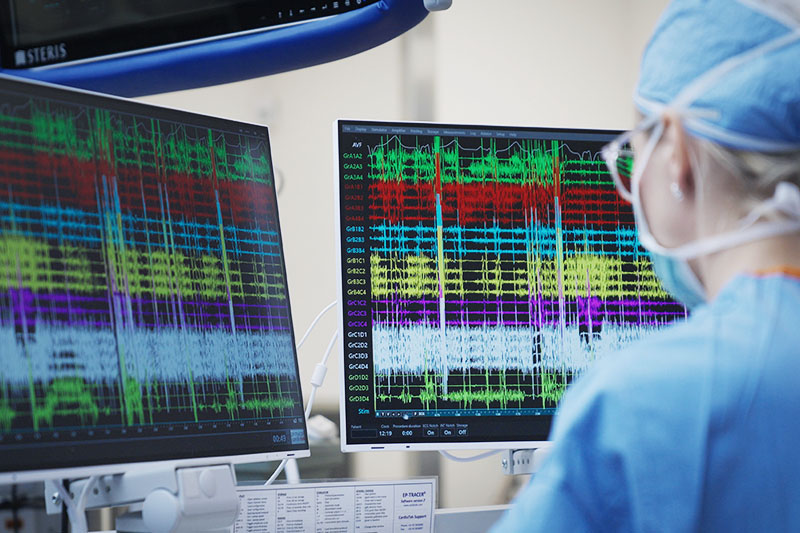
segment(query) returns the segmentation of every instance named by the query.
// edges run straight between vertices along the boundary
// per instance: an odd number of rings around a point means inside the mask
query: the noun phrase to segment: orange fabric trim
[[[761,276],[765,276],[779,274],[784,274],[791,277],[795,278],[800,279],[800,268],[786,265],[782,265],[763,270],[759,270],[755,272],[755,275]]]

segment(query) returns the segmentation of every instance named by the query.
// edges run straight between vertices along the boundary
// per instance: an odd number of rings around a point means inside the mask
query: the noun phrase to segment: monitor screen
[[[273,177],[268,131],[265,127],[212,118],[84,92],[19,81],[0,77],[0,425],[0,474],[148,461],[272,453],[279,457],[308,449]]]
[[[172,0],[167,2],[159,0],[139,0],[132,2],[101,0],[5,0],[0,3],[0,19],[2,23],[0,59],[3,68],[26,68],[50,65],[149,48],[168,46],[193,41],[258,30],[347,12],[375,3],[379,0]]]
[[[382,449],[498,448],[529,445],[547,439],[551,421],[566,387],[595,360],[607,356],[652,331],[686,315],[686,309],[669,298],[654,275],[647,253],[639,246],[631,208],[619,198],[599,150],[619,132],[611,131],[340,121],[335,125],[338,158],[337,191],[343,373],[341,410],[343,450]]]

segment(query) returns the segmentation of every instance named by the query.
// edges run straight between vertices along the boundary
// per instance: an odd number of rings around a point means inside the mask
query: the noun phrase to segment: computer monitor
[[[0,483],[116,473],[160,461],[182,464],[248,462],[309,455],[267,128],[73,90],[1,77],[0,86]]]
[[[547,439],[552,417],[568,384],[597,360],[687,314],[686,308],[670,299],[653,274],[648,254],[639,246],[631,207],[619,198],[599,151],[618,131],[372,122],[341,120],[334,124],[339,251],[342,356],[341,437],[344,451],[417,449],[530,448]]]

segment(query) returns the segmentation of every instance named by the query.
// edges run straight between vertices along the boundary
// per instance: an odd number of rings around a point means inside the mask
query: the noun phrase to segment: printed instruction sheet
[[[242,486],[237,488],[240,506],[239,514],[233,528],[233,533],[406,533],[432,533],[436,498],[436,478],[426,478],[413,480],[378,482],[362,482],[356,481],[311,483],[294,485]]]

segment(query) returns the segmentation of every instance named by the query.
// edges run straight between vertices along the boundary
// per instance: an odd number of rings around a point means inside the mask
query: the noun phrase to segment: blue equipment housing
[[[160,93],[215,85],[275,74],[341,59],[370,49],[397,37],[421,22],[428,13],[422,0],[383,0],[357,10],[293,25],[249,34],[218,38],[196,43],[55,67],[17,70],[7,69],[0,71],[5,74],[128,97]]]

